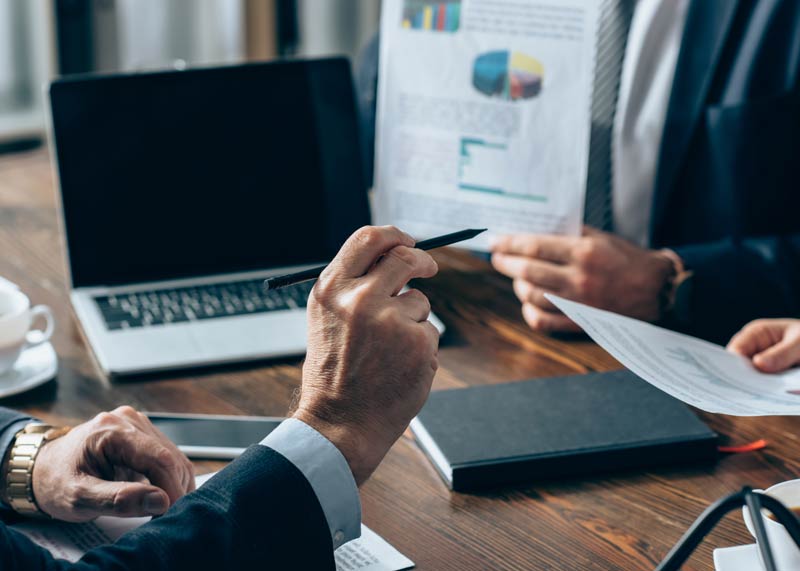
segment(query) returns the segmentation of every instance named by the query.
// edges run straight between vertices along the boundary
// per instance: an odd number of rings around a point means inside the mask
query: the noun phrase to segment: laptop
[[[215,68],[58,79],[50,85],[50,140],[55,160],[67,254],[71,303],[103,372],[116,376],[303,354],[306,347],[306,303],[313,282],[264,293],[261,283],[265,278],[311,267],[329,260],[353,231],[371,221],[359,149],[357,118],[350,66],[344,57],[318,60],[265,63]]]

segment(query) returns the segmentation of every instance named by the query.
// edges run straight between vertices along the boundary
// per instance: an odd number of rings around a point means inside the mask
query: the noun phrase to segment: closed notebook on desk
[[[501,485],[620,469],[709,460],[716,456],[717,435],[706,426],[681,402],[654,388],[631,373],[623,371],[527,381],[435,392],[411,425],[415,438],[448,485],[458,492]]]

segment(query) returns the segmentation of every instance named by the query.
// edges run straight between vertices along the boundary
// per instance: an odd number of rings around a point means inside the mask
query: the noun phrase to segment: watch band
[[[32,476],[37,456],[44,443],[64,435],[69,431],[69,427],[54,427],[48,424],[34,422],[27,425],[16,435],[9,454],[6,465],[4,498],[13,510],[23,515],[32,516],[49,517],[38,506],[34,497]]]

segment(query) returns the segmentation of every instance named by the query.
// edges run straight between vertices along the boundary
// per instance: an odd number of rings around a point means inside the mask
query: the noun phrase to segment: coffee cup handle
[[[45,326],[43,330],[37,329],[31,329],[26,335],[26,348],[34,347],[42,344],[48,341],[53,334],[55,323],[54,317],[50,308],[44,305],[37,305],[30,309],[31,319],[32,323],[39,317],[43,318],[45,322]]]
[[[742,511],[743,519],[746,527],[752,536],[755,538],[755,531],[750,512],[747,506],[743,506]],[[761,493],[765,493],[765,490],[757,489],[752,492]]]

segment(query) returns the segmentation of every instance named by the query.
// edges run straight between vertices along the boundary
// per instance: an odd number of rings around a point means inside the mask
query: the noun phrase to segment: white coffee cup
[[[786,530],[783,525],[766,516],[768,510],[764,510],[762,517],[773,556],[779,571],[787,571],[800,569],[800,550]],[[800,507],[800,478],[776,484],[765,491],[757,490],[777,499],[788,508]],[[743,518],[749,532],[755,537],[755,530],[751,516],[747,507],[743,507]]]
[[[15,289],[0,289],[0,374],[5,373],[13,367],[23,350],[45,343],[50,339],[54,329],[54,319],[50,308],[44,305],[30,306],[30,301],[26,295]],[[40,317],[44,319],[44,329],[31,329],[35,321]]]

